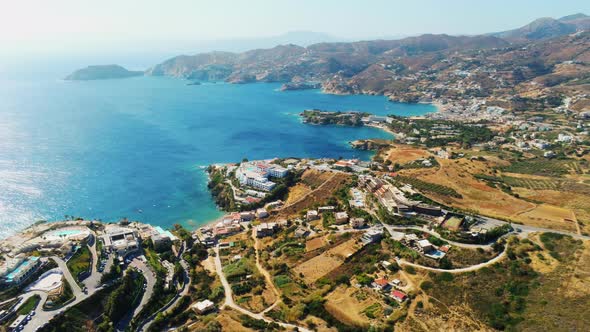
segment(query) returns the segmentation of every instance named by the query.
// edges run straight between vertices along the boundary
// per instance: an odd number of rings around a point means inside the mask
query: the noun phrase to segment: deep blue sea
[[[206,189],[206,175],[202,167],[214,163],[239,161],[245,157],[252,159],[279,157],[352,157],[369,158],[369,154],[348,148],[347,141],[363,138],[389,138],[388,134],[377,129],[303,125],[296,114],[308,108],[331,110],[357,110],[380,114],[417,115],[436,110],[430,105],[411,105],[388,102],[384,97],[368,96],[335,96],[313,91],[279,92],[279,84],[258,84],[234,85],[221,83],[188,86],[184,80],[169,78],[141,77],[127,79],[80,82],[63,82],[60,76],[44,75],[40,78],[32,76],[0,77],[0,238],[24,228],[37,220],[60,220],[69,215],[112,221],[124,217],[167,227],[179,222],[189,226],[197,226],[221,216]]]

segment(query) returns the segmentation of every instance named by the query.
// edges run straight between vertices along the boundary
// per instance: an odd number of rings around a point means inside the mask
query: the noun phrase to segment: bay
[[[280,84],[268,83],[237,85],[222,83],[189,86],[185,80],[162,77],[139,77],[127,79],[80,82],[67,82],[54,78],[25,77],[0,80],[0,238],[22,229],[37,220],[62,220],[65,215],[114,221],[124,217],[166,227],[178,222],[194,228],[218,217],[222,214],[213,203],[206,187],[207,178],[203,168],[212,163],[237,162],[243,158],[256,159],[279,157],[318,157],[370,158],[370,152],[352,150],[346,142],[363,138],[392,138],[389,134],[374,128],[354,128],[335,126],[314,126],[302,124],[298,116],[304,109],[313,108],[328,110],[357,110],[376,114],[421,115],[435,110],[433,105],[392,103],[382,96],[340,96],[323,94],[317,90],[280,92]]]

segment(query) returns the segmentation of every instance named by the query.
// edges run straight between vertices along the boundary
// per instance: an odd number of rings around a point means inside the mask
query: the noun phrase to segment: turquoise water
[[[78,230],[63,230],[55,233],[56,236],[65,236],[76,235],[80,233],[82,231]]]
[[[252,159],[279,157],[349,157],[369,158],[369,153],[349,149],[347,141],[363,138],[389,138],[388,134],[373,128],[355,128],[302,125],[297,114],[308,108],[335,110],[357,110],[381,114],[417,115],[435,110],[433,106],[389,103],[384,97],[368,96],[338,96],[322,94],[317,91],[279,92],[279,84],[250,84],[246,85],[210,84],[187,86],[186,81],[168,78],[140,77],[128,79],[82,82],[65,82],[50,74],[47,78],[0,77],[0,237],[23,228],[37,220],[60,220],[69,215],[112,221],[124,217],[166,227],[178,222],[191,226],[196,226],[220,216],[206,189],[207,178],[202,168],[212,163],[238,161],[245,157]]]
[[[23,269],[27,267],[31,264],[39,259],[39,257],[33,256],[31,256],[20,264],[10,273],[6,276],[6,279],[10,281],[8,282],[12,282],[12,281],[16,275],[20,273]]]

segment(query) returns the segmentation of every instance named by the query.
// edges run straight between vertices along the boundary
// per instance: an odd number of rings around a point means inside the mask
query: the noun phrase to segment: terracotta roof
[[[387,279],[381,278],[379,279],[374,280],[374,281],[377,285],[382,286],[382,287],[387,285],[388,283]]]
[[[406,294],[398,290],[395,290],[391,292],[392,296],[401,300],[405,299],[407,296]]]

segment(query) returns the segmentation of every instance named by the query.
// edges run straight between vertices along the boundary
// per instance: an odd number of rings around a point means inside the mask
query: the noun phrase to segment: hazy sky
[[[472,34],[504,30],[521,26],[536,18],[548,16],[558,17],[579,12],[590,14],[590,1],[558,1],[500,0],[488,1],[464,0],[401,1],[387,0],[364,1],[330,0],[237,0],[233,1],[221,0],[166,0],[103,0],[99,1],[81,0],[0,0],[0,50],[13,53],[35,50],[58,51],[68,50],[77,52],[114,49],[137,50],[157,50],[181,47],[182,42],[243,37],[263,37],[277,35],[290,31],[303,30],[322,32],[344,39],[361,39],[427,33]]]

